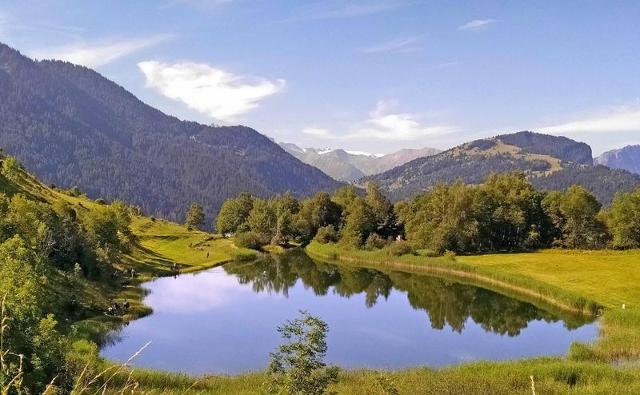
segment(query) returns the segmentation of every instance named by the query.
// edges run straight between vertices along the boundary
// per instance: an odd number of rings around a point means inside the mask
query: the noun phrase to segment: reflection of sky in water
[[[299,309],[304,309],[326,321],[330,326],[328,360],[343,367],[399,368],[420,365],[440,366],[481,359],[509,359],[540,355],[564,354],[572,341],[589,341],[597,335],[597,325],[591,324],[569,331],[561,321],[548,323],[540,320],[532,321],[515,337],[488,332],[470,318],[465,319],[464,330],[459,334],[446,325],[442,330],[432,329],[428,314],[423,310],[415,310],[407,302],[407,293],[393,290],[387,299],[380,297],[373,307],[367,309],[363,292],[347,298],[335,294],[331,288],[325,296],[317,296],[299,280],[289,291],[289,296],[266,292],[254,293],[251,283],[241,285],[234,275],[227,274],[221,267],[200,274],[158,279],[146,285],[151,291],[145,302],[155,310],[153,315],[133,322],[122,331],[122,341],[103,350],[103,356],[123,362],[148,341],[153,342],[136,361],[136,365],[151,368],[198,373],[234,373],[265,368],[271,351],[281,342],[275,329],[286,320],[296,317]]]
[[[214,270],[196,274],[182,276],[178,279],[160,278],[146,286],[152,291],[144,302],[153,307],[154,313],[182,314],[190,314],[212,312],[224,308],[231,303],[235,303],[246,295],[252,298],[261,298],[269,296],[262,294],[254,294],[250,287],[239,285],[237,279],[220,270]]]

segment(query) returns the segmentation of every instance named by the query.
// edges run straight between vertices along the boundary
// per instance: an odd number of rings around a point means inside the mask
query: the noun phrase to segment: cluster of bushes
[[[11,190],[12,196],[0,192],[0,299],[2,303],[2,350],[3,362],[0,371],[0,388],[6,388],[18,376],[21,388],[29,393],[42,393],[50,382],[63,391],[68,391],[73,382],[66,358],[70,346],[68,338],[64,336],[52,311],[62,311],[70,316],[76,313],[72,309],[82,302],[64,293],[51,292],[52,282],[61,277],[75,278],[80,277],[109,278],[112,273],[111,261],[132,242],[132,235],[129,229],[130,215],[128,207],[118,202],[98,206],[90,210],[79,210],[62,200],[57,200],[52,204],[15,192],[19,190],[20,180],[29,177],[12,157],[3,158],[0,184]]]
[[[605,210],[595,197],[581,186],[572,186],[565,191],[543,192],[535,189],[523,172],[490,175],[481,185],[470,185],[460,182],[438,185],[430,191],[394,205],[382,194],[376,183],[368,183],[365,192],[351,186],[342,187],[332,195],[321,193],[300,201],[287,194],[266,200],[243,194],[224,203],[218,216],[216,225],[218,232],[236,234],[236,243],[244,247],[253,248],[267,244],[307,243],[314,239],[321,243],[339,243],[345,246],[374,250],[384,248],[394,255],[403,255],[418,249],[425,249],[437,254],[525,250],[546,247],[558,247],[584,249],[611,248],[640,248],[640,189],[634,192],[618,194],[611,206]]]

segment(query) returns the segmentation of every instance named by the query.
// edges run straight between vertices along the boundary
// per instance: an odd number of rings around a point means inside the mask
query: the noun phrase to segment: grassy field
[[[181,273],[201,270],[212,267],[231,260],[238,256],[256,253],[250,250],[237,248],[232,241],[206,232],[195,230],[188,230],[183,226],[168,221],[151,219],[147,217],[135,217],[132,223],[131,228],[137,240],[136,244],[130,253],[123,258],[123,264],[127,267],[132,267],[144,275],[164,275],[173,273],[172,268],[175,263]]]
[[[499,254],[457,257],[458,261],[481,268],[519,276],[525,276],[548,284],[557,286],[596,301],[602,305],[612,309],[620,308],[623,303],[627,309],[635,310],[640,309],[640,251],[579,251],[546,250],[533,253]]]

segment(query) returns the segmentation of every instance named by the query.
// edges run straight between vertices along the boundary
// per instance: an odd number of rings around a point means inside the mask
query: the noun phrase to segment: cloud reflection
[[[175,313],[184,314],[205,312],[221,308],[233,303],[237,303],[241,296],[253,293],[250,287],[239,284],[238,280],[234,277],[226,275],[220,268],[188,277],[183,275],[178,278],[161,278],[147,285],[151,292],[144,302],[153,307],[155,313]],[[154,292],[157,288],[159,292]]]

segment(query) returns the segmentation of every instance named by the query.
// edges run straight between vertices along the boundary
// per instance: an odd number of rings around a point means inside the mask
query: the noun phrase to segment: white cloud
[[[598,113],[589,115],[583,118],[543,128],[542,129],[550,133],[559,134],[581,135],[603,133],[628,132],[640,132],[640,105],[634,105],[630,106],[616,107]]]
[[[417,36],[409,37],[396,39],[388,41],[369,47],[361,48],[360,52],[368,54],[391,53],[405,53],[421,51],[422,49],[420,43],[421,37]]]
[[[311,127],[307,127],[302,130],[303,133],[309,135],[317,137],[327,137],[331,136],[331,134],[327,129]]]
[[[416,114],[404,113],[391,113],[390,111],[392,104],[380,100],[369,118],[353,135],[360,136],[371,136],[378,139],[385,140],[400,140],[409,141],[431,136],[439,136],[450,133],[454,131],[452,127],[444,125],[438,125],[426,126],[421,124],[418,120]]]
[[[487,28],[498,21],[494,19],[477,19],[468,22],[458,27],[458,30],[463,31],[478,31],[483,30]]]
[[[245,113],[257,107],[260,101],[281,91],[285,85],[285,80],[281,79],[271,81],[263,78],[253,79],[235,75],[221,69],[215,68],[206,64],[192,63],[178,63],[170,64],[153,61],[138,62],[138,66],[145,76],[147,86],[155,89],[168,98],[182,102],[192,109],[213,118],[224,121],[233,121],[237,116]]]
[[[303,129],[303,133],[308,135],[336,140],[355,140],[372,139],[380,141],[415,141],[431,137],[440,137],[455,132],[455,128],[448,125],[442,125],[436,124],[427,126],[422,124],[416,114],[392,112],[392,108],[396,106],[393,102],[379,101],[374,110],[370,112],[367,120],[358,123],[347,129],[345,133],[340,134],[332,132],[326,129],[318,128],[309,128]]]
[[[142,38],[119,40],[114,40],[97,43],[83,43],[67,45],[60,47],[42,50],[30,51],[30,55],[37,59],[53,59],[62,60],[89,67],[98,67],[112,62],[120,58],[154,45],[157,45],[170,39],[174,36],[165,34]]]
[[[397,0],[380,0],[369,3],[350,1],[352,2],[332,1],[322,1],[303,8],[299,13],[281,22],[287,22],[313,20],[338,19],[360,17],[390,11],[406,4],[405,1]]]

